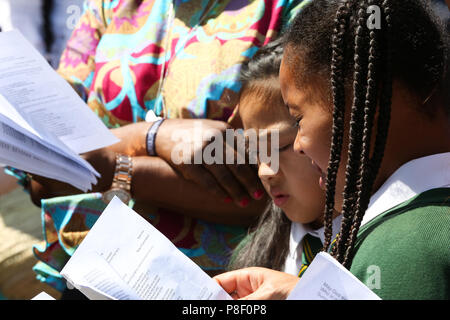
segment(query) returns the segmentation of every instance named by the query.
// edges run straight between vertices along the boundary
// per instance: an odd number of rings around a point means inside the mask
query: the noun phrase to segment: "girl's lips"
[[[321,189],[326,190],[326,185],[325,180],[326,182],[326,176],[325,174],[320,168],[313,160],[312,162],[312,166],[316,168],[320,176],[319,179],[319,184],[321,188]]]
[[[279,192],[274,191],[270,192],[271,197],[273,200],[276,206],[280,207],[284,205],[288,200],[291,197],[287,194],[284,194],[280,192]]]
[[[282,196],[278,196],[273,199],[274,202],[276,206],[281,207],[289,200],[290,196],[288,195],[280,195]]]
[[[325,182],[326,178],[325,178],[321,175],[319,179],[319,183],[320,187],[322,190],[326,190],[326,186]]]
[[[312,160],[312,164],[314,168],[316,168],[320,175],[323,176],[323,172],[319,166],[313,161]]]

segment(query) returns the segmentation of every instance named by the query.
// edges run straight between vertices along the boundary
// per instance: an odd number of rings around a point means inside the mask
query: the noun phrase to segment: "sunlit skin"
[[[317,183],[320,174],[313,166],[310,159],[304,155],[294,152],[293,145],[297,130],[294,119],[290,115],[282,100],[278,79],[275,78],[258,82],[242,93],[239,106],[239,113],[245,130],[251,129],[260,130],[267,129],[268,134],[274,130],[279,130],[279,169],[276,173],[268,164],[259,162],[258,174],[267,192],[271,197],[276,205],[280,207],[291,221],[307,224],[312,222],[313,226],[319,227],[323,220],[322,216],[325,203],[324,193]]]
[[[435,115],[430,117],[420,110],[424,108],[422,98],[413,93],[401,83],[394,78],[390,129],[382,163],[373,187],[373,193],[403,164],[415,159],[429,155],[450,151],[450,140],[441,138],[450,136],[450,132],[447,117],[442,108],[436,108]],[[294,68],[299,68],[300,59],[292,57],[297,51],[288,46],[285,50],[280,70],[280,85],[283,99],[288,108],[289,112],[298,122],[298,128],[294,148],[295,152],[306,155],[319,168],[321,179],[317,182],[324,189],[329,158],[332,132],[332,102],[323,91],[327,90],[328,81],[321,79],[315,79],[310,82],[314,87],[300,86],[295,77],[302,77],[293,73]],[[341,211],[343,200],[342,195],[345,183],[345,168],[347,160],[348,127],[350,112],[350,102],[347,100],[345,123],[342,157],[337,178],[335,198],[335,209]],[[375,139],[375,128],[371,138]]]
[[[411,160],[426,156],[450,151],[450,139],[444,139],[450,136],[450,126],[448,122],[448,116],[441,106],[436,106],[433,117],[428,116],[423,112],[425,97],[419,97],[394,78],[392,103],[391,122],[382,164],[372,190],[374,192],[379,189],[383,182],[401,166]],[[289,108],[289,113],[300,122],[294,145],[295,152],[305,155],[313,161],[321,171],[322,181],[327,168],[330,149],[332,121],[332,104],[325,99],[321,90],[329,90],[329,80],[323,79],[316,82],[310,82],[310,87],[300,88],[296,84],[296,78],[292,71],[299,67],[299,59],[293,59],[288,55],[292,53],[288,45],[285,50],[280,70],[280,84],[283,100]],[[292,275],[264,268],[247,268],[222,274],[213,278],[228,292],[234,292],[233,297],[243,299],[286,299],[297,283],[299,278]],[[345,178],[346,148],[348,128],[344,132],[344,148],[340,167],[338,172],[335,199],[335,208],[339,211],[342,206],[343,199],[342,194]],[[347,124],[350,107],[349,103],[346,107],[346,122]],[[323,185],[318,178],[315,183]]]

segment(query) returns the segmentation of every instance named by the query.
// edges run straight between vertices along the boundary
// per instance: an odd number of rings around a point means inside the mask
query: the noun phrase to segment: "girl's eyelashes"
[[[282,152],[288,150],[291,146],[292,148],[292,144],[292,143],[285,146],[278,149],[279,152]]]
[[[299,117],[295,119],[295,123],[294,126],[295,128],[299,128],[300,127],[300,123],[302,119],[302,117]]]

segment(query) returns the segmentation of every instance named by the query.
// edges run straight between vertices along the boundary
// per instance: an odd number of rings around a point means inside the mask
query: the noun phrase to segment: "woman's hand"
[[[106,148],[83,154],[82,157],[92,165],[101,175],[97,184],[93,186],[92,192],[103,192],[109,190],[112,182],[115,169],[116,157],[114,152]],[[73,195],[82,193],[83,192],[68,184],[59,181],[35,175],[34,174],[29,187],[30,196],[33,203],[39,207],[41,203],[41,199],[46,199],[54,197]]]
[[[246,207],[252,198],[258,200],[264,197],[264,189],[257,175],[257,169],[247,164],[236,164],[238,155],[235,148],[226,143],[226,130],[233,128],[224,122],[211,120],[171,119],[163,122],[158,131],[155,143],[157,155],[163,159],[178,171],[184,178],[197,184],[214,193],[222,199],[234,202],[241,207]],[[203,155],[208,155],[212,152],[205,152],[205,148],[212,149],[213,144],[221,149],[222,154],[215,154],[214,159],[219,158],[223,164],[207,164]],[[226,164],[227,155],[233,160],[233,164]],[[247,155],[242,155],[247,159]]]
[[[285,300],[296,285],[299,280],[298,277],[285,273],[265,268],[256,267],[252,267],[224,273],[214,277],[218,284],[235,299],[252,300]]]

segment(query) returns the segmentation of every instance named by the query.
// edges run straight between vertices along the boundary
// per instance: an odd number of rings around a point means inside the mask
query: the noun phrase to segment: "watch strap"
[[[120,188],[130,192],[131,188],[132,170],[132,158],[129,156],[118,154],[116,156],[116,166],[113,180],[112,184],[112,188]]]

